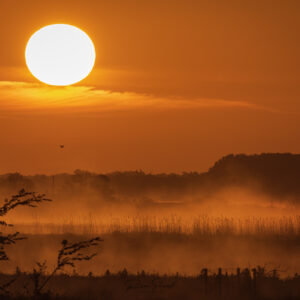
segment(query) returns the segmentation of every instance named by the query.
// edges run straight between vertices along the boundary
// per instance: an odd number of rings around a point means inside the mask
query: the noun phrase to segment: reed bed
[[[19,223],[15,220],[10,220],[16,225],[12,229],[8,227],[4,231],[9,231],[15,229],[25,234],[66,234],[89,235],[102,235],[116,233],[151,233],[174,234],[181,234],[199,236],[218,236],[222,235],[251,236],[274,236],[290,238],[300,238],[300,215],[281,217],[264,218],[254,217],[242,218],[202,216],[198,216],[187,218],[175,215],[161,217],[155,216],[137,216],[115,217],[111,216],[93,217],[70,217],[52,222],[44,222],[40,220],[24,223]]]

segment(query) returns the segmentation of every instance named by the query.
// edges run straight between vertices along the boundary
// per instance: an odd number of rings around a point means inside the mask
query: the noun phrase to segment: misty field
[[[154,175],[141,172],[120,172],[104,175],[77,170],[74,174],[23,176],[19,174],[0,175],[0,191],[5,199],[0,210],[2,216],[1,225],[2,244],[1,255],[0,294],[8,299],[125,299],[261,299],[299,299],[300,241],[300,217],[298,184],[293,156],[285,155],[281,158],[290,160],[291,180],[282,173],[274,173],[274,160],[278,159],[277,155],[266,156],[265,163],[261,166],[261,157],[251,158],[249,162],[247,156],[230,156],[221,160],[207,173],[160,174]],[[23,209],[14,209],[14,201],[19,202],[26,194],[33,197],[30,201],[47,201],[34,210],[25,200]],[[22,190],[18,193],[20,186],[27,189],[45,191],[50,200]],[[263,174],[258,182],[256,174]],[[13,210],[8,215],[6,206]],[[282,160],[277,168],[282,168]],[[253,173],[253,165],[258,171]]]
[[[2,230],[3,234],[12,233],[16,230],[26,235],[28,239],[19,241],[17,245],[8,245],[7,250],[10,260],[2,262],[2,273],[0,277],[0,286],[13,281],[9,288],[9,293],[2,295],[9,299],[43,299],[90,300],[138,299],[142,300],[163,299],[242,299],[297,300],[300,294],[299,258],[300,248],[300,215],[260,217],[242,217],[181,214],[167,214],[164,206],[155,216],[145,212],[139,214],[123,215],[119,213],[93,216],[91,213],[82,217],[78,214],[46,222],[45,214],[31,216],[26,218],[26,222],[20,222],[16,214],[6,218],[7,223],[13,223],[14,227],[5,226]],[[97,250],[98,253],[91,262],[77,262],[75,268],[67,268],[53,276],[43,293],[33,297],[37,278],[41,281],[46,280],[55,266],[57,259],[57,252],[63,240],[71,241],[75,243],[95,237],[100,236],[103,240]],[[46,268],[42,270],[36,269],[36,263],[45,262]]]
[[[33,263],[47,259],[49,264],[53,264],[55,260],[55,255],[62,238],[73,240],[87,239],[93,236],[100,236],[104,240],[99,254],[91,264],[79,265],[77,271],[86,275],[90,272],[99,276],[108,269],[112,272],[117,272],[125,268],[130,272],[136,273],[143,270],[160,274],[173,274],[177,273],[196,276],[203,268],[207,268],[213,273],[221,266],[226,272],[236,268],[252,268],[258,265],[278,270],[281,277],[291,276],[298,272],[300,267],[299,255],[300,251],[300,216],[295,216],[272,218],[248,218],[240,219],[221,217],[200,216],[188,219],[175,216],[163,217],[140,216],[91,218],[81,219],[71,218],[63,223],[39,223],[17,224],[13,228],[29,236],[28,240],[20,241],[17,248],[12,246],[7,249],[13,263],[5,262],[2,269],[8,272],[14,272],[15,264],[25,271],[31,271]],[[28,253],[25,261],[22,253]],[[13,229],[5,228],[7,232]]]

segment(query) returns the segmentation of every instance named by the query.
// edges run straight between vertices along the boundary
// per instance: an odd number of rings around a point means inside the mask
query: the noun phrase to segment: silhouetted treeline
[[[241,186],[242,185],[259,188],[259,189],[274,196],[300,196],[300,154],[282,153],[264,153],[259,155],[246,155],[242,154],[236,155],[228,155],[217,161],[207,174],[208,180],[217,185],[237,185]]]
[[[298,199],[300,195],[300,155],[287,153],[266,153],[257,155],[232,154],[224,157],[218,161],[205,173],[192,172],[179,174],[151,174],[140,171],[116,172],[105,174],[98,174],[77,170],[72,174],[59,174],[51,176],[40,175],[30,176],[24,176],[19,173],[0,175],[0,194],[10,194],[22,188],[30,190],[41,190],[51,196],[59,196],[66,199],[75,195],[88,197],[90,195],[108,202],[123,201],[137,201],[145,203],[150,203],[154,201],[177,201],[196,193],[204,198],[227,187],[235,186],[248,188],[255,191],[263,192],[273,197]]]

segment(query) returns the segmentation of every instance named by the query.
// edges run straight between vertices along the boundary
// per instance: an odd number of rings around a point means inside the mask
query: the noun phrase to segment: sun
[[[26,46],[25,55],[26,63],[32,75],[42,82],[49,85],[60,86],[65,86],[74,84],[87,77],[92,70],[95,62],[96,54],[94,44],[88,35],[83,31],[75,26],[64,24],[54,24],[42,28],[34,33],[30,38]]]

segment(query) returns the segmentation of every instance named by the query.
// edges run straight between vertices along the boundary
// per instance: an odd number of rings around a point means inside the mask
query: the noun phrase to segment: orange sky
[[[237,1],[119,0],[54,0],[48,1],[26,0],[0,0],[0,172],[44,173],[71,172],[77,168],[100,172],[140,169],[153,172],[205,171],[217,159],[229,153],[300,152],[300,41],[299,37],[300,21],[300,1],[252,0]],[[75,86],[63,88],[40,85],[25,67],[24,52],[27,40],[38,28],[55,23],[67,23],[80,27],[93,39],[97,52],[96,66],[90,76]],[[58,144],[66,144],[65,150],[59,149]]]

